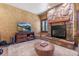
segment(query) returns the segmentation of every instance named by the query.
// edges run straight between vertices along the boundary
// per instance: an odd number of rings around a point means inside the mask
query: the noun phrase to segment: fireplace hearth
[[[62,39],[66,39],[66,25],[64,24],[62,25],[57,25],[51,26],[51,36],[54,37]]]

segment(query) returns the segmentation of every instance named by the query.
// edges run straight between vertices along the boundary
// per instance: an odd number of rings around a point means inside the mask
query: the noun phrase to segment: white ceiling
[[[48,9],[48,3],[8,3],[8,4],[21,9],[31,12],[36,14],[40,14]],[[54,4],[53,2],[52,6],[54,6],[58,4],[56,3]]]

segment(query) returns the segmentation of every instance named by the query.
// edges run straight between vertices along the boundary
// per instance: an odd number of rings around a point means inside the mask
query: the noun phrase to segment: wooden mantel
[[[68,22],[69,21],[69,17],[68,16],[64,16],[62,17],[57,17],[54,19],[52,19],[48,20],[48,23],[51,24],[60,23],[64,22]]]

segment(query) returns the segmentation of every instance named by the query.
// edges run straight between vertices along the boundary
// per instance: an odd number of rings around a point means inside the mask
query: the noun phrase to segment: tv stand
[[[23,32],[19,32],[15,34],[15,40],[16,38],[15,42],[18,43],[28,41],[36,39],[35,38],[34,32],[27,32],[21,31]]]

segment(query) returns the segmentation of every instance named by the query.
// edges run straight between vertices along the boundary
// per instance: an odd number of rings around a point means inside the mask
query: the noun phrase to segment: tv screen
[[[31,28],[31,24],[27,22],[20,22],[16,25],[18,26],[18,31],[24,31],[31,32],[32,31]]]

